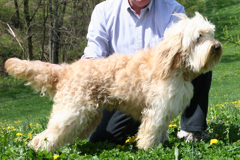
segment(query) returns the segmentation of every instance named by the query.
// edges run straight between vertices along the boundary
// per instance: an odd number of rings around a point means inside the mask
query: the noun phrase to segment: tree
[[[29,5],[29,0],[24,0],[24,16],[26,23],[26,30],[27,38],[28,54],[28,59],[32,60],[33,58],[33,49],[32,34],[33,34],[32,32],[32,28],[31,23],[33,20],[41,4],[41,0],[39,0],[38,5],[37,3],[37,8],[33,12],[32,16],[30,16]]]
[[[50,40],[50,44],[49,44],[51,49],[49,53],[49,62],[57,64],[59,61],[58,57],[59,55],[60,42],[61,34],[61,29],[63,25],[63,21],[66,9],[67,2],[66,0],[62,0],[60,3],[59,0],[54,0],[54,4],[52,6],[52,0],[49,0],[50,4],[49,6],[50,8],[49,10],[52,15],[50,21],[50,34],[51,39]]]

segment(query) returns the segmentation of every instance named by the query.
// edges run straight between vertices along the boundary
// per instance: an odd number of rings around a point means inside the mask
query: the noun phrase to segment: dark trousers
[[[208,109],[208,96],[210,88],[212,77],[212,71],[201,75],[192,81],[194,88],[194,95],[190,103],[190,106],[186,107],[181,116],[181,130],[192,131],[202,131],[206,130],[207,126],[206,118]],[[104,110],[103,113],[103,117],[101,122],[98,126],[95,132],[92,133],[89,138],[89,141],[93,142],[102,142],[107,141],[112,142],[118,144],[123,144],[129,135],[131,136],[137,133],[140,122],[134,121],[132,117],[126,115],[116,110],[112,111]]]

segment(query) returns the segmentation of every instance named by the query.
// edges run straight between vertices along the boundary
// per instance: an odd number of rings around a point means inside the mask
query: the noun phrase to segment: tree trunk
[[[22,25],[20,19],[19,8],[17,0],[14,0],[14,2],[16,10],[17,21],[16,28],[20,28],[20,31],[22,31],[23,27],[22,29]]]
[[[62,10],[60,15],[59,7],[60,9],[60,2],[59,4],[58,0],[55,0],[54,4],[53,17],[53,24],[52,41],[52,46],[51,59],[51,63],[53,63],[58,64],[59,62],[58,56],[59,56],[60,41],[61,33],[61,28],[63,25],[63,20],[65,13],[67,1],[66,0],[62,0],[62,2],[61,4],[63,5]]]
[[[29,13],[29,2],[28,0],[24,0],[24,14],[27,26],[26,28],[27,34],[27,38],[28,54],[28,59],[32,60],[31,59],[33,58],[33,54],[32,49],[33,49],[32,40],[31,25],[31,21]]]
[[[46,23],[48,16],[48,8],[47,11],[47,15],[45,15],[45,11],[46,5],[45,4],[45,0],[44,0],[43,9],[43,33],[42,48],[41,61],[43,61],[44,54],[45,52],[44,48],[45,44],[45,38],[46,36],[45,37],[46,27]]]
[[[27,34],[27,38],[28,54],[28,59],[32,60],[33,58],[33,48],[32,33],[32,28],[31,23],[41,4],[41,0],[39,0],[37,7],[35,10],[36,11],[31,12],[33,13],[31,17],[30,18],[29,5],[29,0],[24,0],[24,12],[25,20],[27,25],[26,28]]]

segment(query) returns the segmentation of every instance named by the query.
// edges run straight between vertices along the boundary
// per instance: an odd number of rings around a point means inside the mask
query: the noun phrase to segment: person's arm
[[[165,33],[169,28],[180,20],[179,17],[178,17],[174,15],[172,15],[168,25],[167,26],[164,32]],[[186,14],[185,9],[182,5],[179,5],[179,6],[175,8],[174,12],[172,14],[178,13],[182,13]]]
[[[91,20],[89,25],[87,37],[88,41],[87,46],[84,51],[84,56],[83,54],[82,59],[85,58],[89,58],[94,59],[103,57],[107,57],[109,53],[109,36],[106,30],[106,21],[107,21],[105,17],[104,11],[102,8],[103,4],[102,6],[101,4],[96,6],[92,14]]]

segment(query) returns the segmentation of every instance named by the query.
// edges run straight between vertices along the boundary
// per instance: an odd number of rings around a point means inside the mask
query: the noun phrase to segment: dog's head
[[[158,48],[163,55],[163,66],[165,67],[164,72],[178,68],[187,70],[189,72],[200,73],[204,73],[210,70],[212,70],[217,63],[220,62],[222,53],[222,47],[221,43],[214,39],[215,26],[212,24],[205,18],[196,11],[196,15],[192,18],[188,18],[185,14],[174,14],[181,19],[177,23],[167,30],[164,36],[164,41],[160,44]]]

